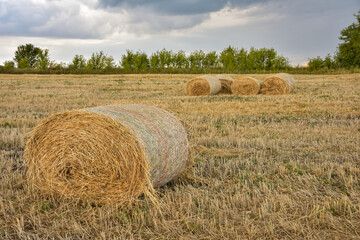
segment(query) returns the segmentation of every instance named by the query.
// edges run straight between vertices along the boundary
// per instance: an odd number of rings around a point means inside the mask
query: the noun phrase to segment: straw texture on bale
[[[272,76],[267,77],[263,82],[261,89],[261,93],[268,95],[275,95],[288,94],[294,90],[295,86],[295,82],[292,76],[288,74],[284,73],[280,73]]]
[[[259,93],[261,86],[261,82],[258,80],[252,77],[242,77],[235,79],[231,87],[231,89],[232,93],[240,95],[254,95]]]
[[[221,84],[221,89],[219,93],[222,93],[231,94],[231,86],[234,80],[231,76],[225,75],[216,75],[216,77],[220,80]]]
[[[206,75],[198,77],[197,77],[188,82],[186,86],[186,91],[187,95],[192,96],[213,95],[214,95],[220,92],[221,88],[221,83],[218,78],[214,76]]]
[[[153,188],[167,183],[175,177],[183,170],[188,157],[188,142],[185,130],[180,122],[170,113],[162,109],[150,106],[133,104],[129,105],[118,105],[97,107],[71,111],[55,114],[43,120],[32,132],[26,145],[25,154],[28,162],[29,172],[29,179],[36,188],[47,194],[54,194],[88,200],[99,203],[124,204],[130,202],[143,193],[152,196]]]

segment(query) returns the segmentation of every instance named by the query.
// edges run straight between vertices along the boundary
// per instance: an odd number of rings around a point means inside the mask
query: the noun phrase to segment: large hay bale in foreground
[[[294,90],[295,86],[295,82],[292,76],[288,74],[284,73],[280,73],[275,75],[267,77],[263,82],[261,89],[261,93],[268,95],[273,95],[288,94]]]
[[[218,94],[221,89],[221,83],[218,78],[214,76],[206,75],[198,77],[197,77],[188,82],[186,86],[186,94],[190,96],[196,96],[213,95]]]
[[[254,95],[259,93],[261,86],[261,82],[258,80],[252,77],[242,77],[235,79],[231,87],[232,94],[233,93],[239,95]]]
[[[221,89],[219,93],[222,93],[231,94],[231,86],[234,80],[231,76],[227,75],[216,75],[216,76],[219,80],[221,83]]]
[[[38,189],[47,194],[53,194],[74,197],[100,203],[125,204],[144,193],[152,196],[153,188],[164,184],[170,181],[182,171],[188,158],[188,144],[187,135],[183,126],[173,115],[162,109],[150,106],[133,104],[129,105],[118,105],[98,107],[71,111],[55,114],[43,120],[32,132],[26,145],[25,154],[28,162],[29,172],[29,179]]]

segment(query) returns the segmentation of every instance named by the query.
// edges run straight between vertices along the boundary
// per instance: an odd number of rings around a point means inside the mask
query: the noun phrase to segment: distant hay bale
[[[186,94],[190,96],[196,96],[213,95],[218,94],[221,89],[221,83],[218,78],[214,76],[206,75],[198,77],[197,77],[188,82],[186,86]]]
[[[183,126],[173,115],[162,109],[150,106],[132,104],[130,105],[120,105],[106,106],[69,111],[55,114],[45,119],[36,126],[26,144],[25,155],[29,168],[28,172],[29,180],[36,188],[47,194],[53,194],[73,197],[99,203],[124,204],[130,202],[143,193],[153,197],[153,187],[160,186],[170,181],[182,171],[188,158],[188,144],[187,135]]]
[[[252,77],[241,77],[235,79],[231,87],[232,94],[233,93],[239,95],[254,95],[259,93],[261,86],[261,82],[258,80]]]
[[[234,80],[231,76],[227,75],[216,75],[216,77],[220,80],[221,84],[221,89],[219,93],[222,93],[231,94],[231,86]]]
[[[268,95],[275,95],[288,94],[294,90],[295,86],[295,82],[292,76],[288,74],[284,73],[279,73],[281,74],[276,74],[272,76],[267,77],[263,82],[261,90],[262,93]]]

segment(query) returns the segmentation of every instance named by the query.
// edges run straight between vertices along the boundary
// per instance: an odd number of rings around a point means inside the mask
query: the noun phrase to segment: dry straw
[[[252,77],[241,77],[236,79],[235,79],[232,85],[231,84],[231,89],[232,93],[240,95],[254,95],[259,93],[261,86],[261,82],[258,80]]]
[[[188,142],[185,130],[181,123],[170,113],[160,108],[142,105],[133,104],[107,106],[71,111],[55,114],[43,120],[32,132],[26,145],[25,154],[28,162],[29,172],[29,179],[35,187],[47,194],[53,194],[73,197],[99,203],[124,204],[130,202],[143,193],[153,198],[153,187],[165,184],[181,173],[188,159]]]
[[[191,96],[214,95],[220,92],[221,88],[221,83],[219,79],[214,76],[206,75],[203,76],[197,77],[188,82],[186,86],[186,94],[190,96]]]
[[[231,85],[232,85],[234,80],[231,76],[227,75],[216,75],[216,79],[217,78],[220,80],[221,84],[221,88],[220,93],[232,94],[231,93]]]
[[[273,95],[288,94],[294,90],[295,86],[295,82],[292,76],[288,74],[284,73],[280,73],[266,78],[263,82],[261,90],[262,93],[268,95]]]

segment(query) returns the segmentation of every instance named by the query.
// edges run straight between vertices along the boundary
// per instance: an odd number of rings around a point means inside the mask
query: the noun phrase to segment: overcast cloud
[[[11,60],[18,45],[28,43],[50,50],[51,58],[57,61],[69,62],[75,54],[82,54],[86,57],[101,50],[119,60],[126,49],[143,50],[150,54],[155,51],[164,48],[175,51],[182,49],[188,52],[201,49],[205,51],[215,50],[220,51],[229,45],[247,48],[273,47],[281,54],[289,58],[293,64],[303,64],[309,57],[324,56],[328,53],[333,54],[339,42],[338,38],[340,30],[355,21],[354,15],[360,8],[360,0],[354,0],[260,0],[256,1],[244,0],[161,0],[154,1],[140,0],[0,0],[0,64],[6,60]]]

